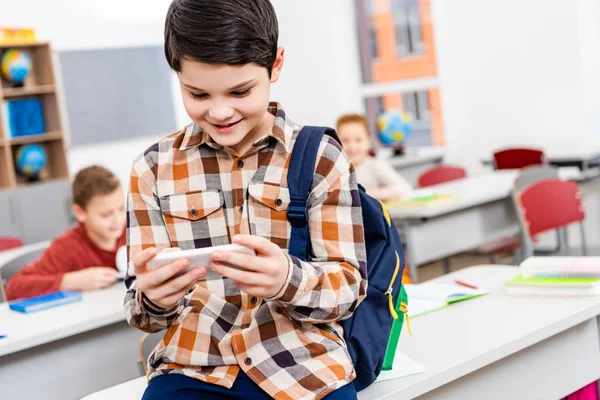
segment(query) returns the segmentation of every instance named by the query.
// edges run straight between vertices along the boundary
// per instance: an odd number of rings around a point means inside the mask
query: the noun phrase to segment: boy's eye
[[[250,88],[240,91],[236,91],[230,93],[235,96],[245,96],[249,94],[251,90]]]
[[[207,95],[209,94],[203,93],[198,94],[190,92],[191,97],[195,99],[203,99],[209,96]]]

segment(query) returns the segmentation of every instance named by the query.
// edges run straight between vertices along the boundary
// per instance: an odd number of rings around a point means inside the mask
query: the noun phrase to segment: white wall
[[[302,124],[333,125],[338,115],[345,112],[364,112],[364,107],[359,90],[361,79],[358,46],[356,36],[354,8],[348,0],[306,0],[300,1],[272,0],[278,15],[280,30],[280,44],[286,48],[286,58],[280,81],[272,86],[272,99],[281,101],[292,119]]]
[[[571,0],[501,0],[491,1],[469,0],[434,0],[432,10],[435,27],[442,105],[450,162],[457,162],[477,170],[480,157],[491,155],[494,149],[514,145],[526,145],[557,148],[571,147],[591,140],[591,129],[583,111],[586,107],[582,69],[583,61],[598,54],[597,48],[581,56],[577,3]],[[598,17],[594,15],[592,20],[597,30]]]
[[[34,28],[39,39],[51,41],[54,49],[78,49],[133,46],[162,43],[162,29],[165,15],[171,0],[165,0],[60,0],[0,0],[0,26],[15,27],[29,27]]]

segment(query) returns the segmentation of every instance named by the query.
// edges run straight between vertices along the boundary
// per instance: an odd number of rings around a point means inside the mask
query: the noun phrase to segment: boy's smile
[[[253,142],[270,132],[275,118],[267,112],[270,94],[270,84],[278,80],[283,62],[283,48],[279,48],[270,78],[267,69],[253,63],[237,66],[220,64],[216,65],[185,59],[181,63],[181,70],[178,74],[182,91],[184,107],[192,120],[206,132],[219,145],[231,148],[240,156],[251,148]]]

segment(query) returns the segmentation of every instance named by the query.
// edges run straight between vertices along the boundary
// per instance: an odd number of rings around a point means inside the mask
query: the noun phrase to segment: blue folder
[[[80,292],[61,291],[26,299],[14,301],[9,304],[9,309],[23,313],[30,313],[47,309],[83,300]]]

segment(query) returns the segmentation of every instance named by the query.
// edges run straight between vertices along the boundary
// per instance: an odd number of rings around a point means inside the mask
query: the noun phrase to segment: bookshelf
[[[46,182],[54,182],[68,179],[68,172],[67,157],[58,101],[51,49],[49,43],[5,44],[0,43],[0,57],[6,50],[17,49],[27,52],[31,59],[32,65],[31,71],[25,80],[22,87],[16,87],[2,77],[0,88],[0,100],[3,104],[0,108],[0,190],[28,186]],[[44,118],[45,132],[34,135],[11,137],[5,128],[9,120],[6,104],[12,100],[30,99],[28,98],[40,98]],[[19,174],[15,166],[15,156],[20,147],[29,144],[38,144],[44,148],[46,155],[46,163],[39,175],[39,181],[29,181],[26,177]]]

